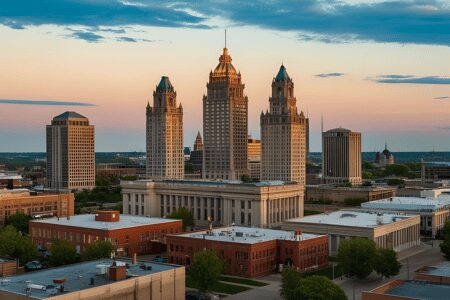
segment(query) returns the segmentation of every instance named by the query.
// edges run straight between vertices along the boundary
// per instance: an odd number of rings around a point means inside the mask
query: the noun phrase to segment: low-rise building
[[[393,280],[370,291],[363,291],[361,299],[364,300],[417,300],[421,299],[434,300],[440,300],[447,299],[450,294],[450,285],[416,280]]]
[[[78,253],[82,253],[89,244],[98,240],[107,240],[111,241],[115,248],[116,255],[123,256],[130,256],[134,254],[142,255],[152,253],[160,253],[164,248],[166,234],[182,232],[182,221],[171,219],[146,217],[142,216],[120,215],[119,211],[109,210],[111,211],[99,211],[95,214],[76,215],[68,218],[54,218],[39,220],[34,220],[29,223],[30,235],[34,243],[44,248],[48,248],[54,239],[63,239],[72,242],[75,246]]]
[[[289,265],[303,271],[328,266],[328,240],[326,235],[305,234],[298,230],[294,232],[269,229],[233,226],[202,231],[172,235],[167,235],[167,245],[169,262],[189,266],[195,254],[206,249],[213,249],[225,261],[225,274],[249,277],[258,277],[270,274],[276,271],[280,265]]]
[[[303,198],[304,194],[303,185],[294,182],[272,181],[266,181],[254,183],[243,183],[239,181],[199,181],[177,180],[140,180],[136,181],[121,181],[123,200],[123,212],[127,214],[160,217],[167,216],[181,207],[185,207],[191,210],[197,225],[208,225],[208,218],[212,218],[215,224],[221,224],[227,226],[232,224],[259,227],[270,227],[279,225],[285,220],[303,216]]]
[[[450,284],[450,262],[446,262],[439,265],[433,266],[425,266],[418,269],[414,272],[414,277],[416,280],[420,280],[437,283],[442,284]]]
[[[17,300],[43,299],[62,300],[95,300],[100,299],[105,300],[140,299],[165,300],[185,300],[185,267],[167,264],[133,261],[121,258],[117,260],[105,259],[91,261],[38,271],[10,277],[0,285],[0,299]]]
[[[7,217],[16,213],[19,212],[29,215],[33,218],[51,217],[55,216],[59,217],[72,216],[74,213],[74,193],[57,193],[47,192],[39,193],[31,192],[26,189],[16,189],[14,190],[0,190],[0,225],[3,225]]]
[[[422,162],[421,174],[422,184],[435,182],[437,181],[446,180],[450,180],[450,162]]]
[[[333,185],[306,185],[305,201],[310,202],[330,201],[337,203],[344,203],[346,199],[358,199],[362,201],[370,201],[392,197],[396,195],[396,188],[392,187],[369,186],[347,187],[337,187]]]
[[[287,220],[281,228],[291,230],[299,228],[305,233],[322,234],[329,234],[329,247],[330,255],[336,255],[341,241],[342,240],[349,239],[353,237],[364,237],[373,240],[378,247],[392,249],[396,251],[401,251],[420,244],[420,216],[416,215],[411,215],[387,213],[376,213],[368,211],[346,210],[341,210],[332,212]]]
[[[434,237],[443,229],[445,224],[450,217],[450,196],[441,196],[434,198],[400,197],[393,197],[385,199],[367,202],[361,204],[361,208],[365,210],[369,210],[377,212],[383,211],[381,212],[403,213],[420,215],[421,222],[420,227],[421,233],[427,235]]]
[[[96,176],[120,177],[127,176],[138,176],[141,174],[145,173],[145,165],[133,165],[118,163],[101,163],[96,165]],[[141,172],[137,171],[141,168]]]

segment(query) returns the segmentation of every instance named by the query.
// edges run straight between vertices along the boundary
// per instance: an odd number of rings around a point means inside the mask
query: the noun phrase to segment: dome
[[[228,54],[228,50],[227,48],[223,48],[223,53],[220,57],[219,59],[219,63],[214,70],[212,75],[215,77],[224,77],[232,75],[236,75],[238,74],[236,70],[232,64],[232,59],[230,55]]]

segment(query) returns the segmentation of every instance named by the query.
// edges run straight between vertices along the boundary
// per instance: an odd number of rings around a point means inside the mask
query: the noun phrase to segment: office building
[[[280,225],[286,219],[303,216],[303,199],[304,193],[303,186],[294,182],[284,182],[280,181],[249,183],[243,183],[239,181],[182,181],[166,180],[162,181],[147,180],[121,181],[123,201],[123,210],[124,214],[141,215],[156,217],[162,217],[167,216],[181,207],[185,207],[192,211],[197,226],[208,225],[208,217],[213,219],[214,224],[228,226],[233,224],[246,226],[269,227]]]
[[[342,187],[338,187],[330,185],[307,185],[306,190],[305,201],[315,203],[329,203],[331,202],[341,204],[345,203],[348,200],[358,200],[361,202],[383,199],[395,196],[398,188],[386,186],[364,186]]]
[[[200,133],[201,132],[198,132],[194,143],[193,151],[191,151],[190,155],[189,162],[192,166],[192,173],[201,175],[199,177],[201,178],[202,168],[203,170],[203,151],[204,147],[202,137]]]
[[[322,163],[322,174],[324,183],[342,183],[349,182],[353,184],[359,184],[362,180],[362,175],[361,134],[358,132],[353,132],[347,129],[341,128],[336,128],[322,133],[322,154],[323,158]]]
[[[258,277],[267,275],[280,270],[278,265],[288,265],[302,271],[310,270],[328,266],[328,241],[326,235],[305,234],[300,231],[291,232],[287,231],[234,226],[204,231],[171,235],[167,236],[168,257],[171,263],[189,266],[195,254],[206,249],[213,249],[225,263],[225,274],[248,277]]]
[[[85,117],[75,112],[68,111],[53,118],[51,125],[47,125],[46,129],[47,139],[47,184],[49,188],[56,189],[68,189],[72,190],[81,189],[89,189],[95,187],[95,161],[94,138],[94,126],[89,124],[89,120]]]
[[[296,103],[297,101],[294,95],[294,83],[287,73],[286,68],[282,65],[272,83],[272,94],[269,99],[270,109],[267,113],[261,113],[261,152],[262,156],[261,163],[261,180],[274,180],[295,181],[304,185],[306,181],[306,168],[307,120],[302,112],[298,112]]]
[[[77,215],[65,218],[54,218],[30,221],[29,226],[29,230],[30,236],[34,243],[44,248],[48,248],[53,239],[63,239],[69,241],[75,245],[78,253],[82,253],[88,245],[97,240],[110,240],[114,246],[116,255],[121,256],[131,256],[135,254],[141,255],[155,253],[160,253],[165,247],[165,234],[181,232],[182,228],[182,224],[181,220],[177,220],[162,218],[153,218],[140,216],[124,215],[120,215],[119,211],[109,210],[111,211],[98,211],[94,214],[89,214]]]
[[[29,215],[33,218],[59,217],[74,216],[74,193],[68,193],[44,192],[40,193],[32,192],[26,189],[17,189],[15,190],[0,190],[0,225],[4,224],[6,218],[19,212]]]
[[[450,162],[426,162],[422,161],[421,176],[422,180],[422,184],[431,183],[439,181],[445,181],[450,182]]]
[[[168,77],[163,76],[160,81],[153,94],[153,107],[148,103],[146,111],[146,130],[147,152],[147,177],[152,178],[183,179],[184,175],[183,114],[183,109],[181,103],[177,106],[177,94]]]
[[[238,180],[244,175],[248,175],[249,171],[247,167],[247,146],[248,124],[248,99],[244,94],[244,84],[242,83],[240,71],[238,73],[232,64],[232,58],[228,53],[228,49],[225,47],[222,54],[219,59],[219,63],[215,69],[209,73],[209,81],[207,84],[207,94],[203,96],[203,131],[204,145],[203,168],[202,175],[204,179],[215,179]]]
[[[281,228],[288,230],[293,230],[300,227],[304,233],[323,234],[328,234],[329,238],[329,247],[330,255],[336,256],[341,240],[349,239],[353,237],[362,237],[370,239],[374,241],[378,247],[392,249],[396,251],[401,251],[416,246],[420,244],[420,216],[416,215],[407,215],[388,213],[377,213],[365,211],[351,210],[341,210],[327,213],[314,215],[301,218],[296,218],[285,221]]]
[[[260,180],[261,176],[261,141],[250,137],[248,139],[248,167],[250,174],[250,178],[253,180]]]
[[[132,260],[120,258],[116,260],[104,259],[90,261],[22,274],[17,276],[13,276],[2,282],[0,289],[0,299],[17,300],[43,299],[60,300],[119,300],[132,299],[141,300],[145,299],[158,300],[185,300],[185,268],[181,266]]]

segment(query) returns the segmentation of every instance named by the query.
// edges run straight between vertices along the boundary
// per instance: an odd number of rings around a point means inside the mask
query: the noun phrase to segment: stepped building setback
[[[279,230],[256,228],[234,226],[196,232],[171,235],[166,236],[169,262],[189,266],[195,253],[208,249],[212,249],[225,261],[225,274],[248,277],[260,277],[276,272],[280,265],[289,265],[303,271],[328,266],[328,241],[326,235],[305,234],[300,231],[291,232]]]

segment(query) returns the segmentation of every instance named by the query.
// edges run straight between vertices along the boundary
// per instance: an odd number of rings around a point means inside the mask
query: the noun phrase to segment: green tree
[[[187,226],[191,227],[195,226],[195,223],[193,213],[188,209],[184,207],[180,207],[175,211],[168,215],[167,218],[183,220],[182,221],[183,230],[185,230]]]
[[[10,256],[18,259],[21,264],[25,263],[30,260],[34,259],[37,254],[37,247],[33,243],[30,238],[19,233],[14,227],[9,225],[4,228],[0,231],[0,255],[5,256]]]
[[[448,237],[446,237],[443,242],[439,245],[440,249],[444,256],[447,260],[450,260],[450,238]]]
[[[385,167],[385,176],[393,175],[406,177],[410,171],[410,169],[407,165],[403,164],[392,164],[394,165],[389,165]]]
[[[241,180],[243,183],[247,183],[252,182],[252,180],[250,176],[245,174],[241,176]]]
[[[73,263],[77,261],[77,254],[75,246],[71,242],[64,240],[58,239],[53,240],[49,250],[50,252],[50,256],[49,260],[51,265],[56,266],[64,265]]]
[[[108,258],[112,255],[111,254],[114,249],[114,247],[110,241],[98,240],[97,240],[86,247],[86,248],[82,255],[82,260],[86,261],[90,260],[94,260],[104,258]]]
[[[211,290],[218,282],[220,276],[224,269],[224,265],[223,260],[219,258],[214,250],[204,250],[206,251],[197,252],[194,256],[190,267],[188,272],[189,276],[192,281],[193,285],[197,287],[201,292],[206,292]]]
[[[28,215],[21,212],[17,212],[14,214],[9,216],[5,221],[5,225],[10,225],[14,227],[19,231],[23,233],[28,233],[28,224],[30,219],[31,221],[31,216]]]
[[[374,177],[373,173],[368,171],[362,171],[362,178],[365,179],[373,179]]]
[[[282,279],[281,295],[283,299],[290,300],[305,299],[312,300],[322,300],[326,299],[335,300],[346,300],[347,298],[343,290],[326,277],[317,275],[302,277],[298,272],[291,268],[283,269]]]
[[[445,238],[450,237],[450,220],[446,221],[446,222],[443,229],[443,233]]]
[[[362,169],[365,170],[371,170],[375,169],[374,164],[371,162],[367,161],[363,161],[362,164]]]
[[[400,270],[401,266],[397,259],[397,255],[395,251],[391,249],[378,248],[374,260],[374,269],[378,274],[387,278],[398,274]]]
[[[341,241],[338,251],[337,258],[343,269],[344,273],[345,273],[351,276],[355,276],[359,279],[366,278],[373,270],[373,264],[374,258],[376,254],[376,246],[374,241],[364,238],[357,237],[349,240]]]

